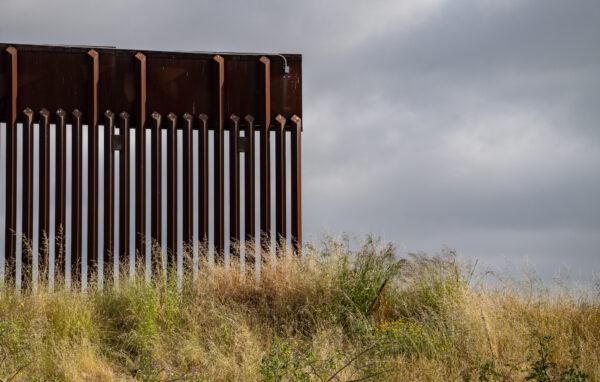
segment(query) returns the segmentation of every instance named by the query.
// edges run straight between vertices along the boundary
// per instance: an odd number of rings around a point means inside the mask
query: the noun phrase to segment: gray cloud
[[[325,2],[321,1],[291,2],[271,1],[235,3],[231,1],[124,2],[112,0],[94,4],[71,1],[40,3],[29,1],[3,1],[0,34],[2,41],[45,43],[106,44],[127,48],[242,51],[298,52],[304,54],[304,181],[305,230],[313,237],[323,232],[377,233],[407,249],[434,251],[446,245],[495,265],[531,259],[549,276],[563,262],[588,273],[600,270],[597,259],[600,254],[600,168],[599,131],[600,67],[600,5],[591,1],[444,1],[440,0],[416,1]]]

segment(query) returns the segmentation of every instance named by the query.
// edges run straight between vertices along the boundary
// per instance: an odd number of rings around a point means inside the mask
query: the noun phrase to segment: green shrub
[[[287,342],[278,339],[274,343],[269,352],[263,356],[261,360],[260,369],[261,375],[264,381],[269,382],[284,381],[291,381],[306,382],[311,380],[311,373],[308,364],[314,361],[314,353],[304,354],[293,350]]]
[[[336,304],[339,310],[339,323],[360,323],[362,319],[370,317],[385,293],[386,288],[394,278],[399,276],[402,264],[395,256],[395,251],[392,245],[387,245],[380,249],[380,242],[370,237],[359,251],[341,258],[337,275],[337,285]],[[356,330],[356,325],[351,329]]]
[[[537,336],[538,346],[537,357],[533,358],[529,368],[528,373],[525,379],[528,381],[543,382],[583,382],[588,380],[588,374],[582,371],[573,363],[567,366],[561,366],[552,360],[552,336]]]

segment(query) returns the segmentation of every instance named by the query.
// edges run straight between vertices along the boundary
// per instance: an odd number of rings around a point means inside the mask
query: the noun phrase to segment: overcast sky
[[[0,42],[115,45],[119,48],[301,53],[303,57],[304,131],[303,139],[304,229],[310,240],[324,233],[362,235],[373,233],[396,243],[403,253],[420,250],[434,253],[446,246],[491,266],[503,268],[531,263],[545,277],[551,277],[566,266],[573,278],[586,278],[600,270],[600,2],[590,0],[480,1],[409,0],[329,1],[140,1],[60,1],[0,0]]]

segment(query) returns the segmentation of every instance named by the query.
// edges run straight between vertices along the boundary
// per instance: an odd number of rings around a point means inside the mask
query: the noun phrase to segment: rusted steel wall
[[[0,227],[0,249],[5,260],[6,276],[20,284],[21,278],[27,285],[36,265],[40,274],[47,275],[53,258],[55,274],[69,273],[72,280],[79,280],[82,262],[85,258],[88,274],[97,274],[99,262],[104,264],[104,278],[111,277],[115,254],[124,262],[132,253],[139,263],[150,253],[152,268],[160,267],[162,262],[151,249],[166,249],[167,264],[175,264],[183,251],[206,255],[208,248],[214,248],[215,261],[222,261],[228,246],[231,256],[239,256],[243,245],[255,240],[263,251],[270,252],[276,242],[290,242],[299,253],[302,241],[301,206],[301,142],[302,90],[301,55],[219,54],[123,50],[104,48],[62,47],[0,44],[0,190],[5,199],[0,212],[5,227]],[[182,265],[188,270],[191,266],[188,256]],[[275,158],[270,158],[271,143],[275,149]],[[275,163],[275,175],[270,173],[272,159]],[[272,225],[270,216],[273,207],[276,218]],[[275,184],[275,195],[270,194],[271,184]],[[285,190],[289,176],[291,189]],[[286,174],[286,161],[292,165]],[[23,267],[17,271],[18,258]],[[208,204],[212,192],[213,206]],[[287,135],[291,147],[286,147]]]

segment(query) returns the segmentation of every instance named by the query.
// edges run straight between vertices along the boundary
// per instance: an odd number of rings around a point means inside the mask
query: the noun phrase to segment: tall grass
[[[36,291],[17,296],[7,289],[0,295],[0,379],[18,381],[103,380],[173,380],[323,381],[375,380],[428,381],[600,381],[600,304],[598,294],[548,293],[539,285],[526,288],[507,285],[483,288],[476,283],[474,273],[449,253],[436,257],[414,256],[400,260],[392,247],[371,239],[355,252],[339,242],[329,241],[318,248],[306,248],[304,259],[288,256],[262,263],[260,280],[248,264],[243,272],[237,263],[227,266],[201,263],[198,280],[185,279],[182,287],[163,279],[147,285],[142,274],[131,281],[122,276],[118,289],[105,286],[104,291],[69,292],[57,287],[53,293],[41,286]]]

